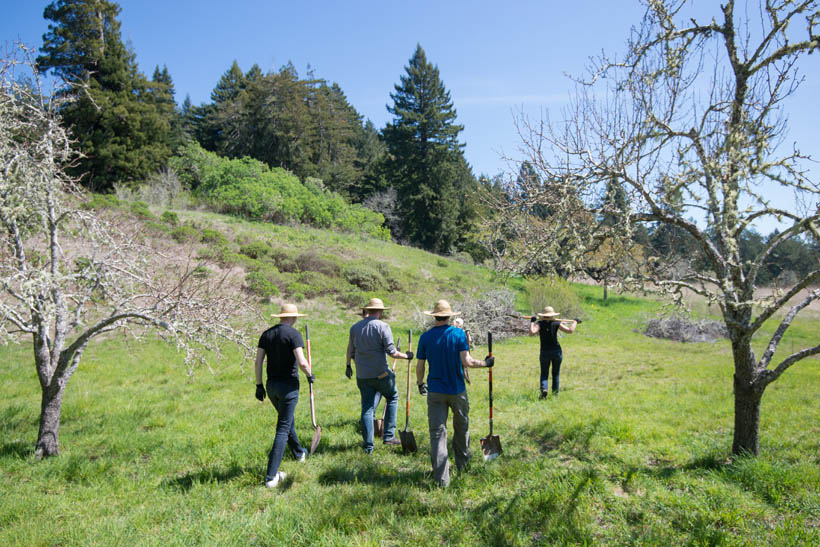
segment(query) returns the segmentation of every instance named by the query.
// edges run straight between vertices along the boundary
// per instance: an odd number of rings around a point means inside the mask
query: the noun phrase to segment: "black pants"
[[[552,389],[553,393],[559,392],[559,380],[560,368],[562,361],[562,350],[558,348],[554,349],[541,351],[540,356],[540,389],[543,391],[548,391],[548,379],[551,367],[552,369]]]
[[[267,381],[267,394],[278,413],[275,438],[273,445],[269,453],[266,481],[273,480],[277,473],[287,445],[293,455],[296,459],[306,452],[299,442],[296,434],[294,414],[299,395],[299,382],[289,383]]]

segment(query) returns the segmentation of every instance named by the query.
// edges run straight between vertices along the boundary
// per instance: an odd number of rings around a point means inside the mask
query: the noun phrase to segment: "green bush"
[[[171,226],[175,226],[179,225],[179,218],[177,213],[170,211],[166,211],[162,213],[160,219],[161,221]]]
[[[279,288],[276,284],[276,271],[272,269],[268,270],[261,269],[259,270],[251,271],[246,274],[245,280],[247,289],[251,292],[263,298],[268,298],[279,294]]]
[[[547,306],[552,306],[556,312],[560,313],[562,318],[570,319],[583,316],[579,297],[569,282],[557,276],[540,278],[532,278],[525,281],[525,289],[527,293],[532,313],[540,312]]]
[[[198,230],[190,225],[185,224],[176,227],[171,231],[171,235],[173,239],[180,243],[183,243],[189,241],[193,241],[197,239],[199,235]]]
[[[265,258],[271,251],[271,247],[266,243],[262,241],[256,241],[240,246],[239,252],[242,254],[255,259]]]
[[[217,246],[224,246],[228,244],[228,239],[220,232],[216,230],[212,229],[204,229],[200,235],[200,241],[204,243],[209,243],[214,244]]]
[[[300,292],[310,299],[319,296],[333,294],[339,291],[340,287],[340,280],[337,278],[330,277],[321,273],[308,271],[299,274],[296,282],[290,284],[288,287],[289,292]],[[296,290],[292,287],[296,284],[300,285]]]
[[[153,221],[148,221],[143,225],[148,229],[159,233],[168,234],[171,232],[171,227],[165,224]]]
[[[99,194],[93,193],[88,201],[82,204],[82,209],[95,210],[117,208],[121,207],[121,201],[113,194]]]
[[[210,276],[212,272],[204,265],[200,265],[195,268],[192,273],[192,276],[199,278],[205,278]]]
[[[340,270],[339,264],[332,260],[318,255],[314,250],[310,250],[296,256],[294,262],[301,272],[318,272],[330,277],[338,277]]]
[[[130,207],[130,211],[137,216],[144,219],[151,219],[155,218],[148,208],[148,204],[142,201],[136,201],[131,203]]]
[[[384,290],[387,286],[385,278],[376,268],[362,264],[350,264],[343,267],[341,273],[342,277],[349,283],[359,288],[364,291],[377,291]]]

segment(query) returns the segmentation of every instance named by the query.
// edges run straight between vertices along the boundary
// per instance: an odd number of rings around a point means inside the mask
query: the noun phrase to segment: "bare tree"
[[[518,120],[527,159],[556,190],[528,197],[541,200],[556,214],[538,225],[520,215],[521,204],[506,203],[507,219],[490,227],[497,238],[512,225],[519,240],[495,245],[500,264],[515,270],[528,260],[550,260],[549,256],[577,258],[572,267],[583,268],[585,252],[603,239],[631,239],[640,222],[680,233],[693,244],[694,252],[673,252],[663,256],[649,253],[643,266],[620,281],[664,291],[679,301],[686,290],[694,292],[719,306],[729,334],[734,362],[735,417],[732,453],[758,453],[760,405],[765,388],[797,362],[820,352],[820,344],[781,356],[777,348],[798,313],[820,297],[820,267],[772,296],[758,297],[755,291],[761,266],[785,241],[804,236],[820,242],[820,184],[805,167],[811,158],[783,142],[787,135],[786,99],[796,93],[802,80],[798,63],[820,47],[818,1],[761,0],[753,3],[728,0],[711,20],[700,21],[686,0],[649,0],[641,25],[633,29],[623,59],[603,55],[591,62],[588,79],[580,80],[564,122]],[[749,258],[741,253],[741,239],[759,220],[776,219],[789,225]],[[628,191],[631,206],[623,213],[592,203],[609,181],[617,181]],[[770,318],[780,322],[759,359],[752,348],[752,338]],[[773,193],[794,193],[794,208],[779,208],[769,200]],[[618,217],[609,227],[600,220],[609,213]],[[551,254],[564,242],[577,246]]]
[[[0,66],[0,230],[0,342],[16,341],[29,336],[33,344],[34,361],[42,392],[40,423],[34,454],[39,458],[57,455],[62,398],[67,384],[91,340],[116,329],[125,329],[138,339],[155,330],[184,350],[188,367],[204,362],[203,355],[209,351],[217,352],[226,339],[248,350],[243,334],[229,323],[239,306],[224,288],[229,274],[207,276],[202,265],[187,257],[158,248],[142,234],[136,221],[83,209],[84,195],[63,170],[75,157],[58,115],[59,100],[45,95],[29,50],[19,46],[15,53],[6,55]],[[22,84],[16,70],[29,70],[28,83]]]

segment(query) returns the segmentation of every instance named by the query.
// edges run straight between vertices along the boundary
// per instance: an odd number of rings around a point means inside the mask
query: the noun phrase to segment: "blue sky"
[[[501,155],[519,157],[519,141],[513,121],[514,112],[523,112],[537,119],[545,109],[555,120],[574,86],[565,74],[581,75],[589,57],[601,52],[623,52],[630,25],[638,23],[644,7],[632,0],[518,1],[451,0],[314,2],[245,0],[121,0],[122,35],[134,51],[141,70],[150,76],[155,65],[166,65],[175,83],[178,103],[188,94],[194,104],[209,101],[209,93],[235,58],[244,71],[257,62],[264,71],[277,69],[290,60],[302,76],[310,65],[316,76],[339,84],[354,107],[380,129],[391,119],[385,107],[417,43],[421,44],[431,62],[437,65],[457,110],[466,156],[476,174],[494,175],[510,168]],[[820,94],[820,55],[808,56],[804,69],[807,79],[795,100],[790,101],[790,142],[795,140],[819,159],[817,99]],[[3,17],[0,21],[0,44],[18,39],[39,48],[48,23],[41,16],[47,2],[35,0],[1,0]],[[717,9],[718,1],[697,1],[698,9]]]

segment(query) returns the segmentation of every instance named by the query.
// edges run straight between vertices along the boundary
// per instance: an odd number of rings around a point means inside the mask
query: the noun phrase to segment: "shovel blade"
[[[481,444],[484,461],[490,461],[498,457],[503,451],[501,445],[499,435],[491,435],[481,439]]]
[[[374,436],[381,438],[383,436],[384,422],[382,419],[375,419],[373,420],[374,432]]]
[[[408,431],[399,431],[402,448],[405,453],[414,453],[417,451],[417,447],[413,432],[408,430]]]
[[[321,427],[317,425],[315,431],[311,445],[309,454],[312,456],[316,450],[320,441],[321,435]]]

